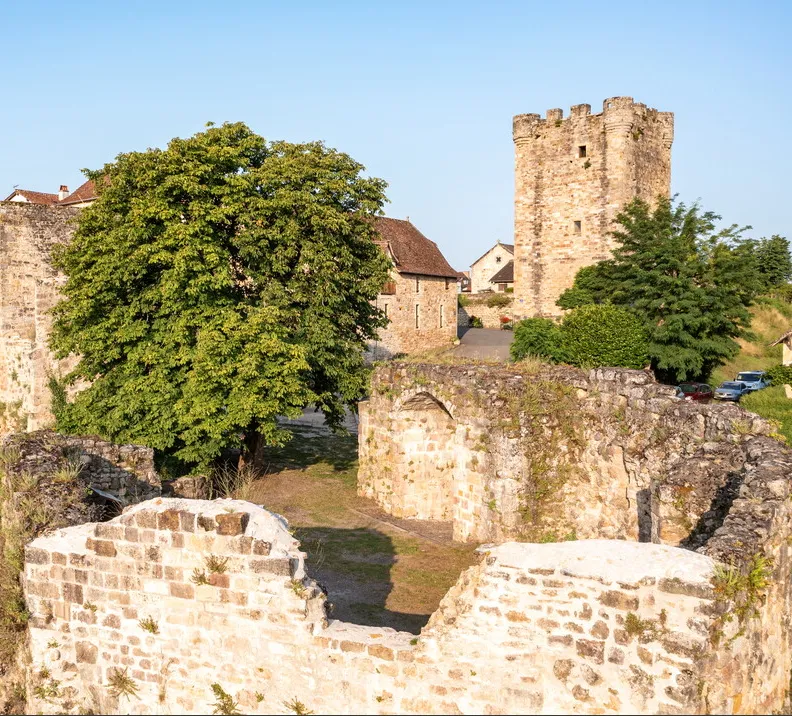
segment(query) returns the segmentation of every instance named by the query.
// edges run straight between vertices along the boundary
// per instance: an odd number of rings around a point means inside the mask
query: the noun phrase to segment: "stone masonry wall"
[[[733,405],[700,405],[675,399],[673,389],[657,384],[646,372],[600,368],[590,372],[559,366],[436,365],[391,363],[374,371],[370,400],[360,405],[359,494],[374,499],[385,511],[403,518],[432,519],[438,514],[450,515],[456,540],[500,540],[512,538],[547,539],[603,537],[650,540],[652,527],[651,490],[673,490],[666,503],[677,504],[690,490],[673,488],[677,474],[691,481],[707,479],[711,491],[735,478],[730,473],[740,471],[755,436],[771,434],[771,424]],[[445,492],[429,486],[426,455],[434,455],[435,469],[448,476]],[[658,541],[679,544],[675,518],[666,520]],[[723,509],[699,529],[707,538],[724,520]],[[449,416],[441,432],[435,430],[437,413]],[[707,496],[689,509],[707,510]],[[767,440],[776,451],[784,449],[776,440]]]
[[[408,354],[451,345],[457,336],[457,297],[456,282],[450,278],[404,274],[393,271],[391,277],[396,292],[392,295],[380,294],[376,300],[377,307],[384,311],[390,320],[389,326],[380,330],[380,339],[369,346],[369,352],[373,360],[388,359],[399,353]],[[418,316],[416,324],[416,308]]]
[[[79,211],[75,209],[13,202],[0,202],[0,432],[12,432],[16,430],[35,430],[45,426],[51,420],[48,381],[50,374],[58,377],[73,368],[73,360],[56,361],[48,349],[47,341],[52,321],[48,312],[59,300],[59,287],[64,279],[51,266],[50,252],[54,246],[68,241],[73,230],[69,222]]]
[[[725,638],[716,646],[711,637],[732,604],[713,589],[714,558],[669,546],[604,540],[547,544],[510,543],[482,547],[483,561],[462,574],[420,636],[327,620],[324,594],[307,575],[304,557],[282,518],[243,501],[157,500],[134,506],[110,522],[69,528],[31,542],[26,551],[25,588],[30,615],[29,712],[168,713],[209,713],[215,708],[214,684],[232,696],[243,713],[294,712],[296,702],[317,713],[750,713],[755,704],[780,709],[785,693],[736,658],[779,629],[776,623],[754,621],[747,633],[739,633],[735,624],[725,624]],[[789,648],[769,657],[781,668]]]
[[[673,114],[649,108],[626,97],[615,97],[604,101],[602,114],[591,115],[589,105],[574,105],[566,120],[561,109],[548,110],[545,120],[535,113],[514,116],[513,131],[515,150],[515,293],[518,317],[557,316],[562,312],[555,304],[559,294],[571,286],[578,269],[609,257],[612,241],[608,235],[617,212],[633,198],[640,197],[650,202],[670,192],[670,165],[673,136]]]
[[[513,294],[502,294],[486,294],[482,296],[470,295],[466,297],[466,302],[464,306],[459,306],[458,313],[458,325],[462,327],[470,327],[470,317],[475,316],[481,319],[484,328],[500,328],[502,324],[501,317],[513,318],[514,305]],[[504,307],[486,305],[491,295],[505,296],[509,297],[510,303]]]

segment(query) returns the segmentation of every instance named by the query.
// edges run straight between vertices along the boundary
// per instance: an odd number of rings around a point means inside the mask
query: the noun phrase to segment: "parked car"
[[[750,391],[756,391],[764,388],[770,386],[770,381],[766,376],[765,371],[747,371],[743,372],[739,372],[734,381],[746,383]]]
[[[743,395],[752,392],[751,388],[744,382],[740,381],[725,381],[715,390],[714,397],[717,400],[738,402]]]
[[[707,402],[713,398],[713,392],[711,387],[707,384],[695,382],[685,382],[678,385],[678,391],[681,391],[683,400],[692,401],[702,401]]]

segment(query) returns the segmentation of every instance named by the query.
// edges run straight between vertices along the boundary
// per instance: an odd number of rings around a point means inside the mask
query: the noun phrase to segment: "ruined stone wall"
[[[51,247],[69,241],[73,230],[70,221],[79,211],[74,209],[13,202],[0,202],[0,432],[40,429],[51,420],[48,376],[61,376],[73,367],[74,360],[56,361],[49,350],[47,343],[52,321],[48,311],[59,301],[59,287],[64,279],[51,267]]]
[[[590,372],[559,366],[430,365],[393,363],[375,370],[370,399],[360,405],[360,464],[357,490],[397,517],[427,519],[436,514],[450,515],[455,539],[493,541],[513,538],[550,539],[599,537],[648,540],[651,534],[651,486],[672,485],[678,474],[692,481],[707,473],[714,491],[740,468],[754,436],[771,434],[771,424],[733,405],[702,405],[676,400],[673,387],[658,385],[646,372],[600,368]],[[435,470],[447,477],[442,491],[429,486],[426,456],[433,454]],[[726,515],[722,510],[704,531],[708,537]],[[664,526],[670,535],[659,540],[678,545],[674,526]],[[678,503],[685,490],[673,489],[666,502]],[[447,416],[441,431],[437,429],[437,415]]]
[[[673,137],[673,113],[656,111],[627,97],[615,97],[604,101],[602,114],[591,115],[589,105],[574,105],[566,120],[561,109],[548,110],[545,120],[535,113],[514,116],[513,131],[515,150],[515,293],[519,317],[558,316],[562,311],[554,304],[559,295],[572,284],[578,269],[608,257],[613,244],[609,236],[616,213],[635,196],[651,201],[670,192],[670,154]]]
[[[469,327],[471,316],[480,318],[484,328],[500,328],[502,324],[501,317],[513,318],[514,306],[513,294],[496,294],[509,297],[510,303],[505,306],[488,306],[487,301],[492,294],[480,296],[472,295],[466,296],[467,301],[465,305],[458,308],[458,325],[462,327]]]
[[[455,280],[451,278],[403,274],[393,271],[391,277],[391,282],[395,289],[393,294],[380,294],[376,300],[377,307],[384,311],[390,320],[389,326],[380,330],[380,339],[369,346],[370,357],[375,360],[388,359],[399,353],[408,354],[451,345],[457,335],[457,293]]]
[[[482,562],[464,572],[419,636],[326,619],[325,596],[305,572],[310,569],[283,519],[249,503],[230,501],[159,500],[136,505],[110,522],[72,527],[35,540],[26,550],[25,585],[28,606],[31,662],[28,673],[28,712],[167,713],[211,713],[216,703],[213,684],[230,694],[244,714],[294,711],[296,702],[317,713],[756,713],[758,704],[770,711],[782,708],[788,676],[788,623],[749,619],[747,627],[722,620],[735,605],[714,587],[718,566],[712,556],[663,545],[601,540],[552,544],[509,543],[484,547]],[[779,669],[775,677],[740,658],[765,644],[781,650],[763,657]],[[783,604],[768,590],[763,608],[779,613]]]

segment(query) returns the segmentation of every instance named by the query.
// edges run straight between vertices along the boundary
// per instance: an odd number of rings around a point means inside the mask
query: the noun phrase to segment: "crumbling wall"
[[[758,704],[772,711],[782,706],[789,648],[773,634],[789,635],[786,623],[747,619],[747,628],[724,620],[735,603],[718,594],[714,557],[664,545],[602,540],[548,544],[509,543],[483,548],[482,562],[462,574],[420,636],[327,620],[324,594],[306,574],[304,556],[283,519],[246,502],[160,499],[135,506],[110,522],[72,527],[33,541],[26,551],[25,583],[30,620],[29,712],[208,713],[215,708],[219,686],[246,714],[294,711],[299,705],[319,713],[752,713]],[[777,676],[742,658],[764,642],[784,650],[764,657],[779,669]],[[785,605],[768,589],[764,608],[778,613]]]
[[[52,321],[49,311],[60,299],[59,288],[64,278],[53,269],[51,263],[52,248],[69,240],[73,231],[71,221],[78,213],[78,209],[14,202],[0,202],[0,432],[40,429],[51,420],[48,381],[50,376],[61,377],[73,367],[75,359],[57,361],[50,352],[47,343]]]
[[[399,517],[424,517],[446,514],[453,523],[455,539],[493,541],[519,537],[537,541],[592,537],[649,540],[651,535],[651,493],[653,483],[671,505],[679,504],[687,488],[676,486],[676,480],[702,481],[698,476],[708,475],[707,483],[717,490],[744,461],[751,439],[773,432],[771,424],[735,406],[694,404],[675,399],[673,388],[660,385],[646,372],[617,369],[584,370],[559,366],[440,365],[391,363],[375,369],[370,399],[360,406],[360,447],[359,494],[376,500],[385,510]],[[452,478],[452,488],[443,492],[425,490],[427,455],[434,455],[434,465]],[[452,420],[441,430],[413,407],[420,402]],[[679,544],[673,520],[667,519],[656,540]],[[725,512],[715,510],[698,545],[722,522]],[[417,468],[415,445],[428,445]],[[708,504],[688,509],[708,510]]]

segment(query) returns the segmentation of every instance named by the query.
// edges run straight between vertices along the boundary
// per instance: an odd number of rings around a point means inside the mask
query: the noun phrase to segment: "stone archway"
[[[457,461],[456,450],[456,422],[450,409],[438,398],[426,391],[418,391],[403,398],[395,416],[399,425],[399,447],[394,466],[393,501],[394,506],[399,505],[400,517],[420,519],[450,521],[453,515],[454,495],[454,475]]]

